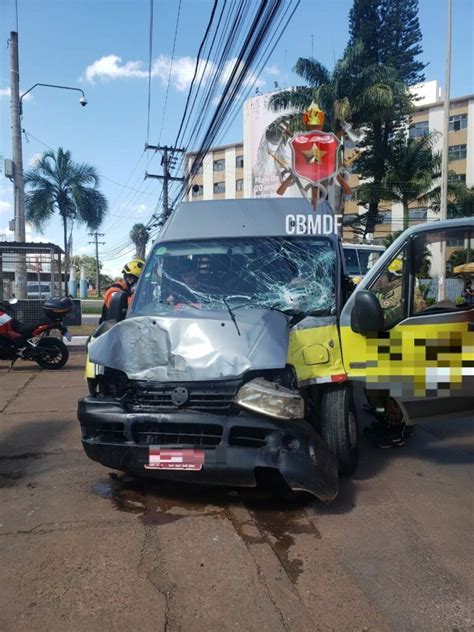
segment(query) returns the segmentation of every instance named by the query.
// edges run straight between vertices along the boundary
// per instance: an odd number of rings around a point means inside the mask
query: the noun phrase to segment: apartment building
[[[213,148],[204,156],[198,171],[194,177],[188,195],[188,201],[231,199],[242,198],[244,186],[244,168],[243,143],[236,143]],[[188,174],[198,154],[189,152],[186,156],[186,171]]]
[[[244,108],[244,142],[212,148],[203,158],[201,167],[194,178],[188,196],[189,201],[242,198],[245,192],[252,197],[252,174],[258,166],[249,148],[254,139],[255,155],[265,126],[274,118],[275,114],[268,109],[268,95],[260,95],[248,100]],[[474,94],[450,99],[449,137],[449,168],[455,178],[469,186],[474,188]],[[438,131],[439,136],[434,149],[441,151],[444,105],[440,86],[436,80],[413,87],[417,100],[416,109],[411,118],[407,132],[411,138],[418,138],[427,132]],[[384,221],[377,225],[373,236],[376,241],[382,241],[385,236],[403,228],[403,205],[382,202],[379,206]],[[413,203],[410,209],[410,224],[436,220],[439,216],[423,204]],[[363,207],[358,206],[354,199],[349,198],[344,201],[344,216],[353,217],[365,211]],[[356,170],[352,168],[349,183],[355,192],[360,183]],[[345,227],[343,237],[348,240],[358,239],[351,227]],[[188,173],[196,157],[197,153],[188,153],[186,157],[186,166]],[[352,148],[348,142],[346,156],[350,155]],[[244,167],[244,154],[247,163]]]
[[[448,143],[449,149],[449,170],[453,173],[450,177],[454,178],[470,187],[474,187],[474,94],[454,98],[450,100]],[[414,86],[413,90],[418,98],[415,111],[411,117],[408,130],[409,138],[421,138],[424,134],[435,131],[439,133],[434,149],[441,152],[443,141],[442,137],[443,127],[444,105],[440,86],[436,80]],[[379,241],[388,234],[403,229],[403,209],[401,204],[382,203],[380,207],[384,220],[382,224],[377,225],[374,238]],[[421,204],[415,202],[410,207],[410,225],[439,219],[439,215]],[[343,214],[353,216],[365,210],[351,200],[346,200]],[[350,180],[351,187],[355,190],[359,184],[357,173],[351,173]],[[345,229],[345,237],[349,238],[354,235],[350,229]]]

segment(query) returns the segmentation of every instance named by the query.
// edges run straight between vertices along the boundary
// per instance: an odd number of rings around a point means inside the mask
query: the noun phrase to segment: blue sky
[[[29,133],[29,142],[24,139],[23,147],[25,168],[47,145],[56,149],[60,145],[71,151],[73,159],[94,164],[103,176],[102,188],[110,203],[110,212],[102,230],[105,234],[104,261],[106,270],[116,273],[129,255],[119,248],[127,242],[129,229],[137,221],[146,221],[154,210],[160,191],[158,180],[143,180],[146,163],[152,156],[142,156],[146,136],[146,122],[149,0],[18,0],[21,86],[24,91],[37,82],[64,84],[84,88],[90,105],[80,108],[76,93],[37,88],[24,106],[23,128]],[[268,70],[259,77],[262,92],[271,90],[275,79],[285,84],[285,65],[288,86],[296,79],[290,71],[298,56],[310,56],[312,34],[314,56],[330,68],[343,51],[348,37],[348,14],[353,0],[303,0],[268,64]],[[189,84],[189,69],[196,55],[212,5],[211,0],[183,0],[171,83],[161,142],[173,144]],[[150,143],[156,143],[159,136],[178,2],[155,0],[154,56]],[[474,92],[473,58],[474,4],[471,0],[453,0],[453,54],[451,95],[460,96]],[[429,63],[425,78],[443,83],[447,0],[420,0],[420,21],[423,38],[423,60]],[[0,106],[1,110],[0,153],[3,158],[11,157],[9,96],[9,51],[6,45],[10,31],[15,28],[14,0],[1,0],[0,19]],[[10,183],[0,173],[0,234],[6,232],[9,219],[13,216]],[[75,254],[94,254],[85,230],[78,228],[74,235]],[[242,118],[239,113],[227,134],[218,139],[222,143],[242,140]],[[42,239],[62,243],[59,219],[53,219]],[[159,170],[159,160],[156,156],[149,166],[151,172]],[[135,191],[114,184],[112,180],[139,190]]]

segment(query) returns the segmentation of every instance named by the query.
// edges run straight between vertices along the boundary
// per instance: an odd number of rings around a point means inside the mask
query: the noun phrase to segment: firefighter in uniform
[[[143,270],[145,264],[143,260],[139,259],[134,259],[125,265],[122,271],[123,279],[117,281],[106,290],[104,297],[104,303],[100,323],[107,319],[107,314],[113,294],[117,292],[126,292],[128,295],[128,304],[130,304],[136,284]]]

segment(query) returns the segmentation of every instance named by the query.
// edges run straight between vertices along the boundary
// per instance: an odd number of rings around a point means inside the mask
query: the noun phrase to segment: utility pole
[[[103,237],[105,235],[101,233],[96,232],[92,233],[89,233],[89,236],[94,237],[94,241],[87,242],[90,244],[95,245],[96,270],[96,289],[97,297],[100,297],[100,273],[99,250],[99,245],[105,245],[105,242],[97,240],[99,237]]]
[[[163,180],[163,198],[162,213],[164,222],[173,210],[169,208],[169,181],[175,181],[184,182],[185,178],[172,176],[170,174],[170,168],[174,167],[176,159],[174,154],[179,153],[185,153],[184,149],[165,146],[155,146],[146,144],[144,149],[158,151],[162,152],[162,157],[161,164],[163,168],[163,175],[158,175],[145,173],[145,178],[151,178]]]
[[[452,0],[447,0],[448,11],[447,22],[446,64],[445,73],[444,101],[443,132],[442,164],[441,187],[440,214],[440,221],[447,220],[448,174],[449,131],[450,92],[451,64],[452,17]],[[440,255],[440,271],[438,291],[438,300],[443,300],[445,297],[445,278],[446,274],[445,245],[441,240]]]
[[[12,155],[14,167],[14,233],[16,242],[25,242],[24,188],[23,162],[22,151],[19,74],[18,32],[12,31],[10,35],[11,91],[11,113],[12,135]],[[26,298],[27,281],[26,276],[26,253],[19,253],[15,268],[15,294],[17,298]]]

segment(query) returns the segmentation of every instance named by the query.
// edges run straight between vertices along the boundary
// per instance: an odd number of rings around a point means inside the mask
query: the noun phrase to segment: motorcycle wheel
[[[38,342],[37,347],[45,351],[39,356],[34,358],[38,365],[44,369],[53,370],[58,370],[64,367],[68,360],[69,356],[69,351],[66,345],[60,340],[56,338],[44,338]]]

